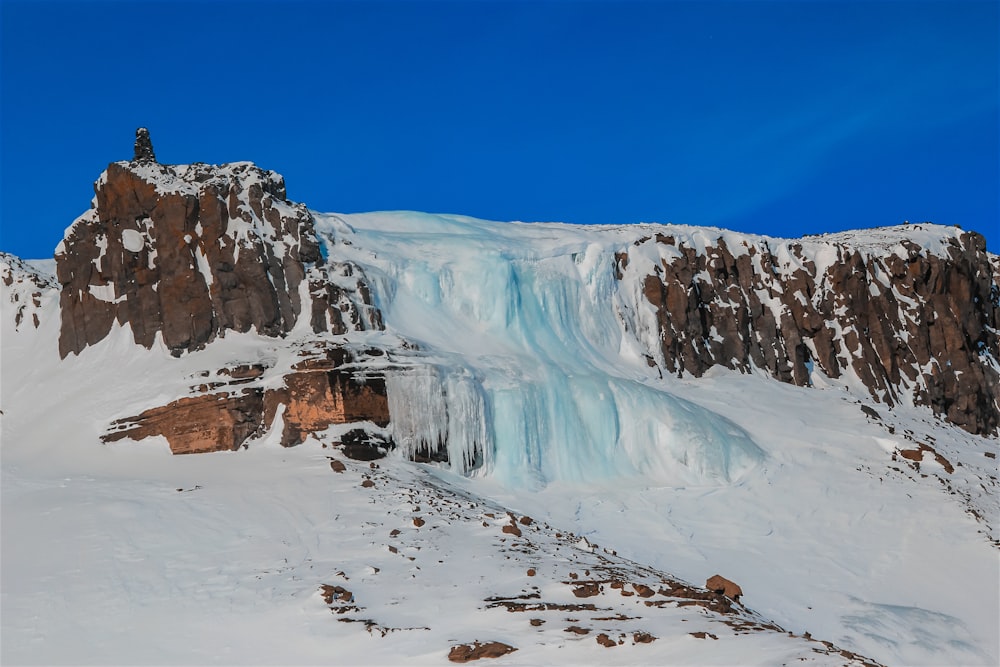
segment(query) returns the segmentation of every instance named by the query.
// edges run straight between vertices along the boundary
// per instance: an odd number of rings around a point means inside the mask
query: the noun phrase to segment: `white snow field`
[[[387,330],[325,337],[336,342],[387,347],[406,341],[416,346],[387,380],[395,451],[375,465],[347,460],[342,474],[330,469],[340,426],[287,450],[279,446],[277,427],[241,451],[173,457],[161,438],[100,444],[109,423],[184,395],[198,371],[266,359],[276,383],[312,334],[304,325],[282,340],[232,332],[200,351],[173,358],[165,348],[142,349],[122,327],[102,342],[60,362],[58,292],[51,282],[34,307],[22,282],[3,287],[0,394],[0,597],[0,660],[5,664],[447,664],[451,646],[498,640],[519,649],[487,664],[735,665],[846,664],[857,655],[889,665],[997,665],[1000,659],[1000,571],[997,439],[970,435],[913,406],[885,409],[851,376],[834,381],[815,373],[809,389],[715,368],[703,378],[662,378],[644,357],[658,348],[652,310],[642,297],[642,266],[616,281],[613,255],[652,230],[668,229],[696,246],[724,234],[731,249],[744,237],[720,230],[654,226],[604,227],[489,222],[454,216],[391,212],[353,215],[316,215],[326,254],[362,267]],[[698,586],[717,572],[741,585],[744,607],[727,614],[666,595],[671,575]],[[404,460],[409,450],[442,442],[452,464],[419,465]],[[930,442],[953,470],[928,455],[917,467],[895,455],[916,442]],[[950,231],[934,228],[913,234],[928,248]],[[898,242],[872,233],[872,245]],[[573,592],[594,581],[593,596]]]

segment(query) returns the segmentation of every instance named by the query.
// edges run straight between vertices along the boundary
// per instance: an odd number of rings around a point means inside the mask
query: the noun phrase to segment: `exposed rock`
[[[248,389],[236,394],[210,394],[183,398],[163,406],[145,411],[136,417],[115,421],[112,425],[113,430],[101,438],[106,442],[113,442],[127,437],[136,440],[152,436],[164,436],[168,442],[173,454],[197,453],[238,449],[247,439],[261,431],[263,412],[263,392],[258,389]]]
[[[134,146],[134,161],[145,162],[156,162],[156,160],[149,132],[147,128],[140,127],[136,131],[136,138]]]
[[[599,633],[596,638],[597,643],[605,647],[612,648],[617,646],[617,643],[613,640],[605,633]]]
[[[718,594],[723,594],[733,600],[738,602],[743,593],[740,586],[720,575],[716,574],[708,579],[705,587],[709,590]]]
[[[149,349],[158,337],[175,354],[199,349],[228,330],[280,336],[293,329],[304,306],[310,309],[312,330],[338,333],[382,327],[381,316],[374,307],[360,271],[349,265],[323,263],[311,213],[302,205],[287,201],[282,177],[245,162],[216,166],[201,164],[171,166],[139,160],[110,164],[96,184],[93,208],[75,221],[56,251],[62,321],[60,355],[77,354],[106,337],[115,323],[130,326],[135,342]],[[312,304],[302,304],[300,286],[305,280]]]
[[[102,440],[109,443],[126,437],[136,440],[157,435],[166,437],[174,454],[238,449],[249,437],[262,434],[272,427],[280,411],[283,425],[281,444],[286,447],[300,444],[311,434],[323,431],[331,425],[366,421],[382,426],[388,425],[389,417],[384,381],[378,378],[360,378],[340,364],[356,361],[339,350],[339,354],[304,360],[295,371],[284,376],[284,386],[268,389],[262,386],[247,386],[235,393],[231,385],[254,381],[258,385],[266,372],[262,365],[240,365],[220,371],[218,375],[233,378],[227,383],[204,384],[201,394],[145,411],[138,416],[116,421]],[[382,456],[391,443],[360,430],[346,434],[345,455],[367,461]],[[224,389],[215,393],[206,393],[213,389]]]
[[[58,285],[53,276],[47,275],[15,256],[0,251],[0,283],[4,297],[3,317],[13,313],[15,331],[20,331],[22,326],[29,325],[33,328],[39,328],[41,321],[43,296],[51,292]]]
[[[392,448],[392,443],[379,435],[370,433],[362,429],[353,429],[343,435],[341,439],[343,452],[350,459],[365,461],[373,461],[385,457],[388,450]]]
[[[464,644],[452,647],[447,658],[452,662],[463,663],[484,658],[497,658],[517,650],[515,647],[499,642],[490,642],[482,644],[477,641],[472,645]]]
[[[577,598],[582,598],[595,596],[601,593],[601,587],[599,583],[595,582],[591,582],[580,585],[574,588],[573,593]]]
[[[650,351],[650,359],[669,373],[699,376],[715,364],[744,372],[762,368],[780,381],[809,386],[813,364],[828,377],[856,376],[876,400],[891,406],[908,397],[971,433],[992,434],[1000,428],[1000,378],[995,361],[1000,358],[1000,261],[987,253],[982,235],[956,230],[942,241],[943,249],[921,248],[907,237],[921,226],[911,226],[865,231],[863,244],[848,233],[809,241],[810,250],[793,241],[774,246],[766,238],[731,249],[721,235],[701,251],[665,234],[644,238],[636,247],[618,255],[616,271],[620,277],[649,264],[629,260],[632,251],[646,257],[652,249],[661,259],[644,278],[644,297],[654,307],[660,349]],[[820,267],[813,258],[826,258]]]

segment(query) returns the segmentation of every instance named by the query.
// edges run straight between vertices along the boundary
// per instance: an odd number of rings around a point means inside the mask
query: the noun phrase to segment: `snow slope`
[[[230,334],[198,352],[175,358],[165,349],[140,350],[123,329],[80,355],[58,361],[58,293],[41,289],[38,329],[18,324],[5,296],[2,319],[2,656],[4,664],[353,664],[442,663],[454,644],[499,640],[519,648],[497,664],[782,664],[802,660],[841,665],[851,656],[805,638],[807,634],[886,664],[997,664],[1000,590],[997,543],[997,440],[972,435],[934,419],[926,409],[899,407],[889,414],[847,379],[835,381],[816,375],[809,389],[718,369],[699,379],[662,378],[645,360],[657,341],[637,283],[613,280],[613,255],[653,229],[705,239],[722,231],[640,226],[623,228],[489,222],[459,217],[396,212],[358,215],[315,215],[326,254],[362,267],[386,323],[386,332],[354,332],[335,341],[386,346],[414,343],[387,381],[396,452],[374,469],[348,460],[343,474],[330,469],[336,429],[291,450],[281,449],[273,431],[242,452],[172,457],[163,441],[98,443],[107,423],[176,398],[200,370],[267,358],[274,367],[288,366],[311,333],[300,327],[285,339]],[[718,572],[742,585],[748,608],[734,619],[701,606],[647,605],[668,596],[621,595],[612,580],[664,588],[673,575],[697,584]],[[450,467],[406,463],[403,454],[421,444],[449,448]],[[572,591],[586,578],[606,582],[597,596],[578,599]],[[929,442],[951,472],[928,450],[918,465],[899,454]],[[321,585],[347,588],[354,600],[323,601]],[[593,639],[602,632],[623,645],[607,650]],[[551,606],[517,613],[510,606],[543,603]],[[635,641],[640,631],[658,637],[650,644]]]

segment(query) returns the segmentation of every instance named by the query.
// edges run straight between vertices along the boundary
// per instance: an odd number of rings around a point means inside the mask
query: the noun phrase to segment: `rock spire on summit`
[[[136,138],[134,148],[134,156],[133,161],[146,162],[156,162],[156,160],[148,129],[140,126],[136,131]]]

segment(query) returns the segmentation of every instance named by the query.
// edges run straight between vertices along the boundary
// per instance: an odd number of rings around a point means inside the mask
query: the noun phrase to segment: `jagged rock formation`
[[[136,139],[134,147],[134,161],[143,162],[156,162],[156,159],[148,129],[141,127],[136,130]]]
[[[140,159],[111,164],[95,185],[93,208],[75,221],[56,251],[57,276],[62,287],[60,355],[77,354],[106,337],[115,323],[130,326],[136,343],[150,349],[158,337],[175,354],[199,349],[227,330],[279,336],[289,332],[299,320],[306,299],[312,330],[339,333],[349,330],[381,327],[380,316],[371,305],[367,289],[351,265],[324,264],[310,213],[304,206],[287,201],[283,178],[245,162],[217,166],[202,164],[168,166]]]
[[[666,372],[701,375],[714,364],[746,372],[763,368],[778,380],[808,386],[813,365],[832,379],[851,374],[878,400],[891,406],[902,401],[930,406],[938,415],[973,433],[994,434],[1000,424],[1000,376],[996,365],[1000,319],[1000,270],[995,256],[987,254],[983,237],[973,232],[955,234],[933,253],[906,236],[919,234],[919,225],[882,229],[880,243],[862,242],[848,233],[795,241],[761,239],[732,249],[721,235],[700,251],[681,239],[662,234],[646,237],[616,257],[619,279],[628,271],[632,253],[653,254],[658,260],[644,280],[644,296],[655,309],[660,345],[650,358]],[[869,230],[866,240],[881,231]]]

